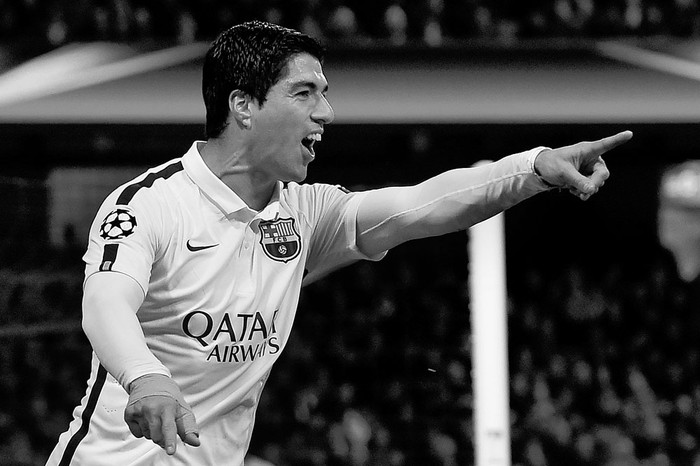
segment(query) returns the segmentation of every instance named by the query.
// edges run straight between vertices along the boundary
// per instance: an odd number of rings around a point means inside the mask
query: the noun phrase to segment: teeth
[[[316,133],[309,135],[306,139],[312,140],[318,142],[322,140],[322,137],[320,133]]]

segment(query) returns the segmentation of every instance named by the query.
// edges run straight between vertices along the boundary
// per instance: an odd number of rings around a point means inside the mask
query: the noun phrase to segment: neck
[[[277,182],[257,175],[251,164],[247,162],[246,150],[233,150],[223,139],[211,139],[198,148],[203,160],[208,167],[218,178],[247,204],[253,210],[260,211],[268,204],[274,192]]]

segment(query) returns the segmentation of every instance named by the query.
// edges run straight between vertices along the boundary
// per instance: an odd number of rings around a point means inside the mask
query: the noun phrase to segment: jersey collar
[[[188,175],[201,190],[227,217],[236,214],[243,214],[244,216],[268,218],[276,218],[279,212],[279,202],[282,183],[278,182],[269,204],[259,213],[251,208],[233,191],[220,180],[205,164],[198,150],[198,145],[204,141],[196,141],[182,158],[183,167]]]

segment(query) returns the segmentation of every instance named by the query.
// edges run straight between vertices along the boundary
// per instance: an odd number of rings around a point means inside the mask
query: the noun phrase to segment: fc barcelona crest
[[[299,255],[301,247],[300,235],[295,230],[294,218],[284,218],[271,221],[261,221],[259,225],[261,235],[260,242],[266,255],[273,260],[283,262],[288,262],[294,259]]]

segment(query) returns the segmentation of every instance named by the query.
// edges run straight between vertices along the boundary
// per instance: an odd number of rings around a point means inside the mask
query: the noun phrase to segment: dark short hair
[[[218,137],[226,127],[229,112],[228,99],[231,92],[238,89],[255,99],[259,105],[263,105],[270,88],[280,80],[290,58],[297,53],[308,53],[322,62],[324,57],[324,49],[315,39],[298,31],[272,24],[259,21],[251,21],[234,26],[220,34],[211,45],[205,57],[203,68],[202,90],[206,111],[206,121],[205,132],[207,138]]]

